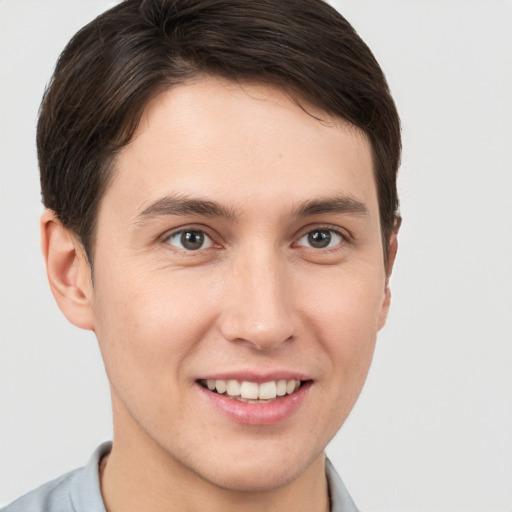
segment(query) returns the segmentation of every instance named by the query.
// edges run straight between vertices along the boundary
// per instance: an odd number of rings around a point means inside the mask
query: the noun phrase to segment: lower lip
[[[308,381],[292,394],[277,398],[271,402],[259,403],[252,403],[244,402],[210,391],[197,383],[199,390],[210,402],[216,408],[231,419],[240,424],[258,426],[275,425],[285,420],[294,414],[300,407],[312,383]]]

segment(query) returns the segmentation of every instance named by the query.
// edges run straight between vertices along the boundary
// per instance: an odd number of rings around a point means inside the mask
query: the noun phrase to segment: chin
[[[212,471],[212,477],[207,479],[212,483],[218,487],[231,491],[252,493],[253,492],[269,492],[286,486],[298,478],[303,472],[305,468],[298,466],[291,467],[283,461],[283,464],[275,464],[272,468],[268,462],[263,466],[251,464],[235,464],[233,468],[222,468]]]
[[[315,460],[324,465],[323,451],[312,453],[309,457],[305,454],[302,446],[300,452],[294,454],[292,450],[276,450],[270,451],[257,449],[258,441],[254,441],[256,450],[238,450],[236,455],[230,454],[215,458],[209,464],[203,459],[197,472],[203,479],[220,488],[236,492],[269,492],[286,486],[303,475]],[[299,443],[294,447],[296,451]]]

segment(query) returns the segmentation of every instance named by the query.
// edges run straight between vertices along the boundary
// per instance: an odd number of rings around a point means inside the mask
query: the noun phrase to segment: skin
[[[153,510],[268,510],[325,511],[329,508],[324,468],[324,449],[349,414],[363,386],[373,354],[377,332],[385,322],[390,297],[383,258],[376,188],[368,138],[354,127],[309,106],[305,109],[324,121],[313,119],[279,88],[253,84],[241,85],[206,77],[160,94],[148,104],[132,142],[119,153],[115,174],[100,205],[94,256],[94,281],[80,245],[49,210],[42,217],[43,249],[47,260],[49,281],[60,307],[71,322],[96,333],[111,387],[114,421],[114,445],[102,473],[102,491],[108,511]],[[297,371],[311,382],[299,408],[284,420],[272,425],[245,425],[235,422],[206,401],[196,380],[216,373],[235,372],[251,375]],[[165,211],[152,205],[168,197],[215,201],[225,215]],[[179,232],[189,229],[206,233],[206,245],[196,251],[181,248]],[[311,211],[299,206],[334,198],[361,207]],[[312,247],[307,234],[321,231],[332,237],[328,248]],[[394,258],[396,240],[393,235],[390,246],[390,266]]]

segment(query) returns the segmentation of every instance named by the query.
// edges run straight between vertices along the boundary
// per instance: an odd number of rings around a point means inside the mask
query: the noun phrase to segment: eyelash
[[[350,236],[341,232],[340,230],[329,226],[318,226],[320,227],[308,228],[302,231],[300,237],[294,242],[293,246],[298,247],[303,247],[308,250],[316,252],[328,252],[335,251],[350,243]],[[200,253],[216,247],[220,247],[220,245],[215,243],[213,237],[209,235],[205,229],[201,227],[191,227],[187,228],[182,228],[176,231],[169,233],[162,237],[164,242],[174,247],[183,254],[191,255]],[[315,233],[328,233],[328,236],[320,236],[320,242],[327,241],[326,247],[314,247],[302,244],[299,242]],[[188,249],[183,246],[183,236],[192,234],[193,233],[202,237],[201,241],[201,246],[196,249]],[[181,247],[170,242],[171,239],[179,239]],[[337,242],[333,246],[329,246],[334,238]],[[208,245],[205,247],[202,246],[205,241]]]
[[[175,247],[183,253],[198,253],[212,248],[216,245],[212,238],[204,229],[191,227],[192,228],[181,229],[165,235],[163,239],[164,242]],[[183,236],[192,233],[199,235],[208,243],[208,247],[200,247],[196,249],[188,249],[183,246]],[[178,247],[169,241],[174,238],[181,238],[180,242],[183,247]]]
[[[339,249],[339,246],[348,243],[348,237],[343,234],[338,230],[330,227],[316,227],[307,231],[299,238],[295,244],[301,247],[306,247],[315,251],[320,250],[329,251]],[[320,243],[327,241],[327,245],[324,247],[320,247],[302,246],[299,242],[307,237],[311,237],[311,235],[320,233],[327,234],[329,235],[325,237],[323,234],[320,238]],[[334,246],[330,246],[332,239],[338,239]],[[309,243],[313,242],[310,238]]]

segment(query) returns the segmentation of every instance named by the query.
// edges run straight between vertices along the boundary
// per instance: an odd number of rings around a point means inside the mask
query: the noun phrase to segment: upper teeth
[[[205,382],[207,386],[211,391],[215,390],[221,394],[227,393],[229,396],[255,400],[259,399],[266,400],[273,399],[277,396],[282,396],[292,393],[300,387],[300,380],[286,380],[270,381],[259,384],[255,382],[231,380],[217,380],[209,379]]]

